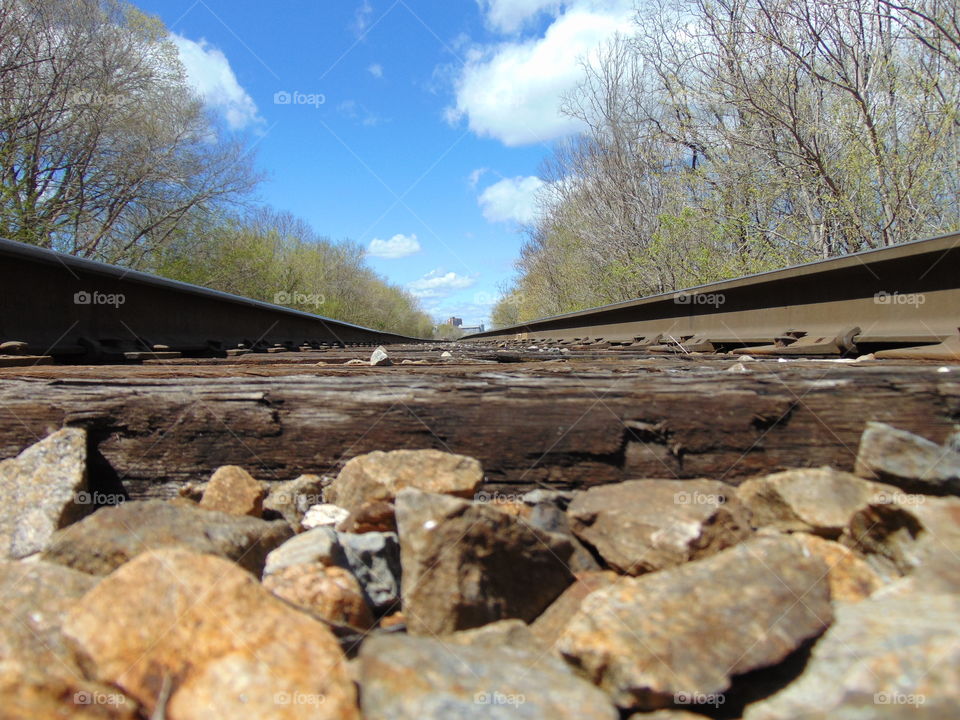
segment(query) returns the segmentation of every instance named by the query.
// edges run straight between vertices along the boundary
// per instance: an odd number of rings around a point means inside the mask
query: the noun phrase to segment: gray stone
[[[622,708],[648,710],[672,706],[678,695],[710,698],[726,692],[733,676],[775,665],[825,630],[832,618],[826,567],[822,560],[805,552],[802,546],[787,536],[751,539],[709,558],[634,578],[625,578],[589,594],[555,645],[565,658],[602,689]]]
[[[382,346],[378,346],[373,352],[370,359],[370,366],[389,366],[393,364],[386,349]]]
[[[77,521],[95,509],[92,496],[88,491],[86,456],[86,430],[65,427],[26,449],[15,458],[0,462],[0,557],[20,558],[44,550],[57,530]]]
[[[365,720],[446,720],[457,718],[501,720],[549,718],[553,720],[617,720],[617,713],[603,693],[588,682],[574,675],[559,661],[533,651],[508,646],[494,647],[447,642],[447,638],[426,638],[397,635],[373,637],[360,650],[360,670],[361,704]]]
[[[361,534],[338,533],[338,537],[348,569],[352,572],[357,579],[371,607],[378,613],[384,613],[396,608],[400,602],[401,576],[400,547],[397,535],[393,533],[370,532]]]
[[[573,548],[565,537],[533,529],[515,517],[488,506],[448,496],[406,489],[397,496],[397,519],[401,545],[403,607],[409,631],[414,634],[442,634],[483,625],[500,619],[519,618],[529,622],[539,615],[574,579],[567,565]]]
[[[528,516],[524,519],[530,526],[546,532],[561,534],[567,536],[573,548],[568,564],[572,572],[577,573],[599,570],[601,566],[573,533],[566,510],[574,496],[572,492],[549,491],[538,489],[525,494],[522,498],[523,503],[531,508]]]
[[[346,559],[336,533],[331,527],[323,526],[306,531],[287,540],[269,553],[266,557],[263,573],[265,576],[277,572],[286,567],[307,563],[320,563],[324,565],[346,566]]]
[[[176,547],[220,556],[232,560],[259,577],[267,554],[293,534],[286,521],[267,521],[247,516],[240,516],[202,509],[186,500],[175,502],[152,500],[123,503],[117,506],[101,508],[92,515],[55,533],[43,558],[93,575],[105,575],[144,551],[167,547]]]
[[[948,447],[944,447],[912,433],[878,422],[868,422],[861,438],[854,472],[861,477],[886,483],[911,491],[935,495],[960,494],[960,452]]]
[[[857,604],[838,607],[834,624],[816,644],[802,674],[783,690],[768,698],[748,706],[744,714],[744,720],[792,720],[796,718],[836,718],[850,720],[880,717],[935,718],[955,717],[960,702],[960,598],[955,595],[918,594],[902,597],[872,598]]]
[[[734,488],[721,482],[708,480],[634,480],[593,488],[576,495],[567,511],[573,531],[581,540],[593,547],[610,567],[624,574],[635,575],[677,565],[716,553],[745,539],[751,532],[748,518],[736,497]]]
[[[554,662],[553,658],[545,653],[546,649],[532,631],[530,626],[518,619],[506,619],[471,629],[456,632],[442,637],[443,641],[448,644],[495,649],[503,647],[511,647],[537,653],[539,657],[550,658],[547,662]]]

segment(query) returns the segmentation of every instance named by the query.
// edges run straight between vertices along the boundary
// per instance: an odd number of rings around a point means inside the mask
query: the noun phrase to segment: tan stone
[[[327,626],[277,599],[254,578],[231,561],[174,548],[143,553],[114,572],[84,596],[67,617],[62,631],[87,658],[90,667],[100,681],[113,683],[144,705],[148,713],[154,712],[165,683],[170,683],[166,717],[178,720],[325,718],[357,719],[355,691],[344,666],[344,657],[336,640]]]
[[[576,574],[576,581],[570,586],[531,624],[530,628],[535,637],[547,647],[553,647],[569,621],[576,614],[585,598],[594,591],[615,583],[619,577],[614,571],[589,571]]]
[[[383,501],[364,502],[346,517],[338,526],[338,531],[353,533],[380,532],[396,532],[396,522],[394,508],[391,503]]]
[[[76,655],[61,633],[62,619],[84,594],[97,584],[99,578],[61,566],[42,562],[0,562],[0,607],[3,613],[3,622],[0,626],[0,716],[6,719],[73,718],[137,718],[136,703],[115,689],[85,680]]]
[[[634,575],[674,566],[714,554],[743,540],[751,534],[748,516],[737,499],[734,488],[722,482],[710,480],[633,480],[596,487],[575,495],[567,511],[573,533],[596,550],[609,567],[623,574]]]
[[[388,452],[377,451],[358,456],[348,461],[337,477],[327,490],[326,499],[353,512],[366,503],[378,501],[392,502],[401,489],[414,488],[427,492],[447,494],[467,498],[472,497],[483,478],[482,468],[477,460],[466,456],[427,449],[423,450],[399,450]]]
[[[791,536],[811,552],[823,560],[828,569],[828,580],[830,588],[831,600],[850,603],[859,602],[867,598],[884,584],[881,576],[862,559],[853,552],[839,543],[805,533],[797,533]]]
[[[265,576],[263,586],[279,597],[333,623],[349,625],[367,630],[375,622],[356,579],[348,570],[338,567],[327,567],[318,563],[305,563],[285,567],[278,572]]]
[[[855,512],[867,505],[878,492],[897,489],[892,487],[870,482],[852,474],[825,467],[793,469],[747,480],[737,488],[737,496],[750,511],[754,527],[770,526],[779,530],[811,532],[833,539],[838,537]]]
[[[213,510],[235,515],[244,515],[258,518],[262,516],[263,502],[266,495],[262,485],[253,478],[246,470],[237,466],[227,465],[217,469],[209,481],[199,505],[204,509]]]

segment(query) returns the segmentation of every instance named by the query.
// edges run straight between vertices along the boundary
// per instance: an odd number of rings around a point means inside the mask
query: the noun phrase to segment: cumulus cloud
[[[478,135],[496,138],[509,147],[551,140],[569,135],[583,129],[579,122],[560,113],[561,97],[575,87],[582,77],[581,58],[594,56],[603,43],[616,33],[630,31],[632,11],[632,0],[580,0],[564,4],[526,0],[517,5],[518,10],[506,10],[513,2],[489,2],[487,21],[501,28],[511,28],[537,12],[549,9],[555,16],[543,37],[514,40],[486,47],[474,48],[469,52],[464,66],[455,82],[456,101],[446,112],[447,121],[457,122],[465,118],[470,129]]]
[[[185,68],[187,81],[202,98],[207,105],[223,115],[231,129],[237,130],[263,122],[254,101],[238,82],[227,58],[221,51],[203,39],[196,42],[173,32],[170,37],[178,50],[180,59]]]
[[[527,22],[547,10],[555,10],[562,5],[561,0],[479,0],[487,21],[492,28],[509,33],[515,32]]]
[[[501,222],[512,221],[523,224],[530,224],[537,218],[542,191],[548,185],[536,176],[505,178],[486,188],[480,195],[478,200],[483,216],[490,222]]]
[[[476,277],[464,276],[451,271],[445,273],[440,269],[434,269],[419,279],[412,282],[407,285],[408,290],[415,296],[419,298],[438,298],[445,297],[457,290],[468,288],[476,282]]]
[[[386,240],[375,238],[372,240],[367,250],[367,254],[371,256],[387,259],[394,259],[406,257],[421,251],[421,247],[417,238],[416,234],[404,235],[399,233]]]
[[[383,78],[384,74],[382,65],[378,63],[374,63],[368,67],[368,72],[375,78],[379,79]]]

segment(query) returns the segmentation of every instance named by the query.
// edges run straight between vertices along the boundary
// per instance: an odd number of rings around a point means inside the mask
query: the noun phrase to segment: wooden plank
[[[483,464],[488,482],[500,486],[581,486],[636,477],[713,477],[736,483],[754,474],[799,466],[851,467],[864,422],[879,419],[942,443],[960,417],[960,371],[939,374],[935,365],[852,365],[806,362],[756,364],[762,370],[743,375],[722,372],[731,359],[686,361],[672,358],[644,363],[594,364],[528,363],[506,366],[305,369],[301,366],[226,367],[38,368],[0,371],[0,457],[11,456],[63,424],[88,428],[96,448],[135,497],[170,495],[185,481],[203,480],[220,464],[240,464],[262,480],[288,480],[303,472],[334,473],[351,457],[374,450],[434,448],[476,456]]]

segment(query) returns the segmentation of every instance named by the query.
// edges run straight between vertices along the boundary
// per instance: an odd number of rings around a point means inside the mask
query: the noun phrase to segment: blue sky
[[[247,134],[267,179],[259,190],[259,200],[308,220],[318,232],[335,240],[350,239],[366,246],[371,267],[392,282],[404,286],[420,298],[424,309],[438,320],[457,314],[469,325],[485,322],[500,287],[511,278],[522,241],[519,223],[532,221],[543,184],[537,175],[554,142],[579,130],[577,124],[559,113],[559,100],[581,77],[578,62],[629,21],[631,0],[445,0],[285,0],[269,3],[246,0],[136,0],[142,10],[159,16],[172,32],[191,82],[232,132]],[[302,288],[302,293],[322,292],[323,288]]]

